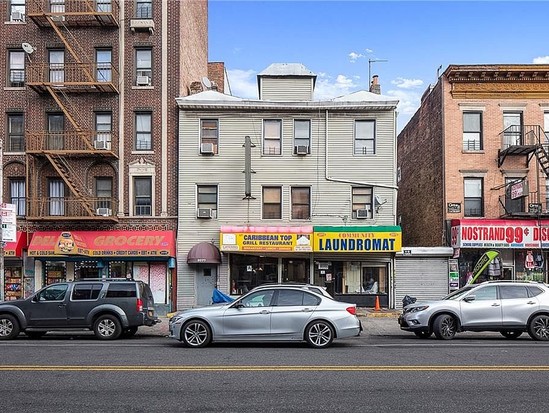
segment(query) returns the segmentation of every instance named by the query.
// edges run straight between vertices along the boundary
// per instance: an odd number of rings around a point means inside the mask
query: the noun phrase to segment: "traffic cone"
[[[379,298],[379,296],[376,296],[375,302],[375,306],[374,310],[377,311],[381,311],[380,303]]]

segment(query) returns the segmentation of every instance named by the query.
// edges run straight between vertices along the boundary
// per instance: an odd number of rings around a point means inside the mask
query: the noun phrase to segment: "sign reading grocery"
[[[222,226],[220,234],[220,250],[227,252],[241,251],[258,252],[311,252],[312,248],[311,244],[312,230],[311,226],[303,227],[255,227],[251,226],[247,227],[237,226]]]
[[[314,227],[313,242],[313,251],[318,252],[397,252],[401,250],[401,230],[399,226],[367,226],[365,227]]]
[[[28,248],[28,256],[39,257],[66,255],[80,255],[93,257],[108,256],[122,257],[133,256],[175,256],[175,239],[172,231],[66,231],[62,232],[54,231],[34,233]]]
[[[452,220],[451,225],[451,245],[455,248],[465,247],[492,248],[545,248],[549,247],[549,221],[525,220],[470,220],[463,219],[459,220]]]

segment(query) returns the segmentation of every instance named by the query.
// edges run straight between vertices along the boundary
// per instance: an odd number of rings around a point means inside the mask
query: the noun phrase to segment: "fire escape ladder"
[[[94,66],[86,54],[84,49],[77,40],[63,21],[55,21],[50,15],[46,16],[49,23],[59,38],[64,44],[66,49],[70,54],[78,65],[82,67],[84,73],[89,82],[95,82],[95,78],[93,72],[89,70]],[[70,43],[59,27],[63,27],[67,35],[71,37],[71,41]],[[81,55],[86,59],[82,61]],[[78,47],[78,51],[74,49]]]
[[[88,192],[83,182],[78,179],[79,175],[71,170],[70,164],[61,156],[56,156],[50,153],[46,153],[47,158],[59,175],[64,181],[72,194],[80,202],[84,209],[90,216],[94,216],[95,212],[90,201],[91,196]]]
[[[540,143],[536,149],[535,154],[538,161],[547,178],[549,178],[549,156],[545,147],[541,144]]]

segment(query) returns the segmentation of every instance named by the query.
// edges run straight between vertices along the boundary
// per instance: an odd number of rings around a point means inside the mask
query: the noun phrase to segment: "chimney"
[[[190,95],[196,94],[201,92],[203,91],[203,87],[201,82],[195,81],[196,82],[192,82],[190,86]]]
[[[376,94],[381,94],[381,87],[378,81],[378,75],[373,75],[372,78],[370,87],[369,91]]]

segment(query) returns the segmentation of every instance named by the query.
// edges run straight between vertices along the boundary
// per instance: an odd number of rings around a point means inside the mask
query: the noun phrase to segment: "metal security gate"
[[[448,294],[449,290],[449,275],[448,260],[451,256],[452,252],[452,248],[403,248],[403,252],[397,253],[395,261],[394,291],[395,293],[395,308],[399,309],[402,308],[402,300],[405,295],[415,297],[419,300],[428,300],[439,299]]]

